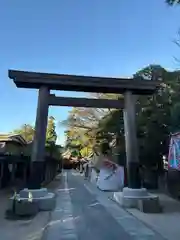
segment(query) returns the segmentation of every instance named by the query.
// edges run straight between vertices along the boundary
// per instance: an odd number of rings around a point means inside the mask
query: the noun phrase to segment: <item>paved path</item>
[[[62,182],[57,190],[57,202],[55,210],[51,214],[49,223],[44,232],[43,240],[111,240],[109,239],[118,240],[120,239],[125,240],[164,240],[161,236],[154,232],[126,211],[118,206],[118,205],[108,198],[109,194],[100,191],[92,184],[85,180],[77,172],[65,171]]]

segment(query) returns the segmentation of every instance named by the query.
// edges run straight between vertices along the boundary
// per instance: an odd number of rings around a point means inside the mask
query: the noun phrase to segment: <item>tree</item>
[[[55,145],[57,138],[56,128],[55,121],[54,117],[50,116],[48,120],[46,135],[46,143],[47,145],[51,144],[50,145],[54,144]]]
[[[56,144],[57,136],[56,130],[55,119],[53,116],[50,116],[48,119],[46,134],[46,149],[50,154],[50,156],[53,156],[56,152],[56,155],[60,155],[59,148]]]
[[[157,71],[158,68],[158,73],[162,80],[161,87],[154,95],[146,97],[139,97],[137,104],[137,117],[138,133],[138,137],[140,149],[140,159],[143,164],[148,165],[158,165],[162,167],[162,156],[168,153],[169,137],[171,130],[172,126],[171,113],[172,109],[178,101],[178,93],[180,89],[179,73],[178,71],[170,72],[161,67],[154,66]],[[153,67],[153,65],[143,70],[147,71]],[[142,71],[137,74],[140,74],[144,71]]]
[[[158,65],[150,65],[145,68],[139,71],[134,75],[139,76],[149,76],[150,79],[159,79],[162,83],[160,88],[154,95],[148,96],[139,97],[137,101],[137,131],[139,146],[140,160],[143,165],[150,166],[157,166],[162,167],[162,156],[168,152],[168,144],[170,129],[170,114],[171,108],[174,103],[173,98],[173,94],[176,90],[174,87],[177,80],[175,74],[165,70],[165,69]]]
[[[92,150],[93,143],[93,139],[90,135],[91,132],[87,132],[87,129],[75,128],[69,128],[65,133],[66,137],[66,141],[65,148],[70,151],[73,152],[75,148],[77,152],[78,151],[81,156],[86,157]]]
[[[78,108],[74,107],[69,113],[69,114],[68,118],[64,121],[60,123],[60,124],[65,126],[69,128],[73,127],[81,128],[89,130],[96,129],[98,125],[100,120],[102,119],[107,115],[111,114],[112,110],[113,109],[109,109],[91,108]],[[120,95],[114,94],[90,94],[91,99],[92,98],[103,99],[116,99],[120,97]]]
[[[97,133],[101,132],[101,128],[100,124],[99,124],[104,117],[108,115],[111,115],[113,111],[110,109],[87,108],[73,108],[70,112],[68,118],[64,121],[59,124],[63,125],[62,124],[66,126],[67,127],[66,136],[66,148],[71,148],[75,146],[79,146],[79,150],[82,154],[84,156],[89,155],[92,151],[93,146],[95,145],[96,141],[101,141],[99,137],[97,140]],[[91,94],[90,96],[94,98],[100,98],[113,99],[117,98],[118,95],[114,94]]]
[[[29,124],[24,124],[19,128],[14,130],[13,133],[15,134],[19,134],[28,142],[32,141],[34,137],[35,130],[34,126],[33,126]],[[54,117],[50,116],[48,120],[46,136],[46,143],[54,143],[55,145],[57,138],[57,134],[55,128],[56,128],[55,124],[55,120]]]
[[[180,121],[179,116],[180,109],[178,104],[179,100],[178,96],[180,91],[180,81],[179,77],[180,73],[179,71],[169,72],[165,70],[165,69],[158,65],[150,65],[142,69],[135,74],[134,77],[141,77],[146,79],[147,81],[155,79],[159,79],[161,82],[161,87],[154,95],[150,96],[142,96],[138,97],[136,105],[137,115],[137,133],[139,146],[140,160],[142,164],[148,166],[152,166],[157,165],[162,167],[162,156],[168,153],[169,135],[171,131],[171,127],[172,123],[177,127]],[[124,128],[122,110],[118,110],[113,112],[111,116],[106,116],[100,123],[102,132],[112,131],[118,133],[120,139],[119,144],[123,146],[121,149],[121,153],[124,153],[125,149],[123,144],[124,140]],[[173,113],[174,118],[170,117]]]
[[[180,4],[180,0],[166,0],[166,2],[170,5]]]
[[[177,103],[172,107],[171,112],[171,127],[170,129],[172,133],[179,132],[180,130],[180,104],[179,102]]]
[[[46,149],[50,154],[50,156],[60,156],[60,150],[61,146],[56,145],[57,134],[55,128],[56,128],[55,124],[55,120],[54,117],[50,116],[48,120],[46,136]],[[29,142],[33,141],[35,130],[35,129],[32,125],[28,124],[24,124],[18,129],[16,129],[12,132],[15,134],[19,134],[28,142]]]
[[[13,133],[18,134],[19,134],[28,142],[32,141],[34,137],[34,134],[35,130],[33,126],[29,124],[26,124],[22,125],[19,129],[15,129],[13,132]]]

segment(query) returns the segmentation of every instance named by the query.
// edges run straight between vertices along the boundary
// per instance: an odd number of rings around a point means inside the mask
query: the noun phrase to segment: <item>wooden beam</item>
[[[119,100],[98,99],[81,98],[65,97],[58,97],[54,95],[51,94],[49,98],[49,105],[54,106],[71,106],[78,107],[97,108],[109,108],[120,109],[124,107],[124,101],[123,99]]]
[[[37,89],[44,85],[53,90],[75,91],[86,92],[109,93],[115,93],[119,94],[127,91],[131,91],[135,94],[151,94],[161,85],[161,81],[150,80],[146,80],[142,78],[121,78],[105,77],[83,76],[63,74],[56,74],[44,73],[21,71],[13,70],[9,70],[9,78],[13,79],[13,80],[17,87],[24,88],[33,88]]]

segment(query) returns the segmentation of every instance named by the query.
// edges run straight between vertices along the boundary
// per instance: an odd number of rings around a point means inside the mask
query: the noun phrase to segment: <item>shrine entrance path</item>
[[[111,194],[99,191],[93,184],[86,180],[78,173],[74,171],[64,171],[62,178],[63,178],[57,189],[57,201],[55,210],[51,212],[49,224],[44,231],[42,240],[66,240],[64,239],[73,240],[111,240],[109,239],[117,240],[121,239],[126,240],[162,240],[163,238],[130,214],[125,210],[123,209],[110,199]]]

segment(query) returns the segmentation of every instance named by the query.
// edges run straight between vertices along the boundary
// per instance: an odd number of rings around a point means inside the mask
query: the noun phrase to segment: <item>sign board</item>
[[[169,149],[168,162],[168,167],[171,168],[175,169],[180,171],[180,132],[177,133],[172,135],[171,137]]]

